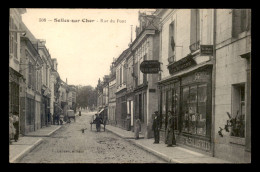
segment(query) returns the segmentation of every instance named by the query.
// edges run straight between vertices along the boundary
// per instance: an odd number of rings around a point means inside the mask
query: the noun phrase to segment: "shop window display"
[[[207,90],[207,86],[206,84],[202,84],[200,85],[196,85],[183,87],[182,92],[182,121],[183,119],[182,131],[187,133],[201,135],[205,136],[206,134],[206,110]]]

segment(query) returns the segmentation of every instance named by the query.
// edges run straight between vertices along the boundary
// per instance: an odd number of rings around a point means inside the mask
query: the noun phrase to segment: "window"
[[[14,58],[18,58],[17,55],[18,47],[17,43],[18,45],[17,38],[17,32],[9,32],[9,51],[10,55],[16,57]],[[10,15],[9,21],[10,19],[9,24],[9,28],[12,30],[18,30],[17,27],[14,22],[14,20]]]
[[[191,9],[191,17],[190,34],[190,51],[193,52],[199,49],[200,41],[200,10],[198,9]]]
[[[234,120],[234,122],[231,129],[231,136],[240,137],[244,138],[245,136],[245,84],[239,84],[237,85],[233,85],[232,90],[232,95],[233,93],[232,100],[232,117]]]
[[[169,52],[168,56],[168,60],[170,64],[171,63],[175,61],[175,45],[174,30],[174,20],[169,26],[169,46],[168,50],[169,48],[168,54]]]
[[[182,131],[185,132],[192,134],[201,135],[205,136],[206,134],[206,115],[207,103],[206,105],[207,99],[207,84],[200,84],[198,85],[186,86],[182,88]]]
[[[33,63],[29,62],[28,75],[28,86],[31,87],[32,85],[32,64]]]
[[[232,37],[237,37],[239,34],[248,30],[251,28],[251,11],[247,9],[233,9],[232,12]]]

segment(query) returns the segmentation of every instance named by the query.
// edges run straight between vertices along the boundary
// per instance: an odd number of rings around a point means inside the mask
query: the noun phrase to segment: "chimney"
[[[67,83],[67,77],[66,79],[66,85]]]

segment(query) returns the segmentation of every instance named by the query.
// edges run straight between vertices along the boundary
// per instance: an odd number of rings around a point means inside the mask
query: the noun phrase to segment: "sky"
[[[46,40],[46,46],[50,53],[52,58],[56,58],[58,63],[58,72],[62,80],[67,82],[71,85],[89,85],[96,87],[99,77],[102,81],[104,75],[108,75],[110,72],[110,66],[114,58],[116,58],[127,48],[131,40],[131,24],[133,41],[135,37],[135,29],[138,25],[138,11],[155,11],[152,9],[43,9],[37,8],[33,9],[27,8],[26,13],[22,15],[22,19],[26,26],[37,39],[42,39]]]

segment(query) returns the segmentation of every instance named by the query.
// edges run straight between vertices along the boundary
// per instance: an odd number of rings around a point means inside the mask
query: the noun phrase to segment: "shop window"
[[[182,131],[187,133],[201,135],[205,136],[206,134],[206,109],[207,103],[206,105],[207,97],[207,85],[205,84],[198,84],[200,85],[187,86],[182,88],[182,122]]]
[[[162,96],[162,100],[161,103],[162,101],[161,108],[161,128],[163,129],[167,129],[165,127],[167,126],[165,125],[167,121],[166,116],[166,91],[165,90],[161,92]]]
[[[232,100],[232,117],[234,120],[232,121],[231,128],[231,136],[240,137],[244,138],[245,136],[245,84],[239,84],[237,85],[233,85],[232,90],[232,95],[233,93]]]

